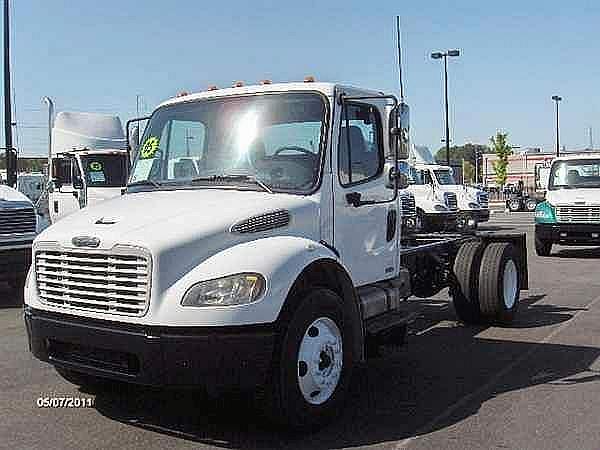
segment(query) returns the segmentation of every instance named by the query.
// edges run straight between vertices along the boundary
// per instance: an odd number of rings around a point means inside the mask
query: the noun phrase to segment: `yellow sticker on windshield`
[[[155,154],[159,147],[159,140],[156,136],[151,136],[146,140],[142,146],[140,151],[140,155],[142,159],[146,159],[153,158]]]
[[[102,171],[102,163],[97,161],[94,161],[89,164],[89,166],[90,170],[95,171]]]

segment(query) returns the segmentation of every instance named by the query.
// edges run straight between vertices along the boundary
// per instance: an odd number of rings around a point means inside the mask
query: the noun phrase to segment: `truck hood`
[[[110,199],[121,195],[122,187],[104,187],[100,188],[88,188],[87,193],[88,205],[90,205]]]
[[[600,189],[591,189],[563,189],[552,191],[547,191],[546,196],[546,200],[551,204],[555,206],[566,205],[582,205],[580,206],[589,205],[595,206],[600,205]]]
[[[32,206],[30,199],[22,193],[8,186],[4,185],[0,185],[0,202],[4,201],[7,202],[25,202]]]
[[[157,191],[133,193],[99,203],[67,216],[42,232],[34,242],[54,242],[65,248],[74,248],[72,241],[74,237],[92,237],[100,240],[99,249],[110,249],[118,244],[145,248],[151,252],[155,277],[153,285],[161,290],[167,288],[204,260],[234,245],[268,236],[281,235],[290,235],[319,240],[320,216],[317,196],[307,197],[286,194],[206,188],[190,190]],[[240,233],[232,232],[231,227],[236,223],[254,216],[283,209],[290,213],[290,223],[286,226],[258,232]]]

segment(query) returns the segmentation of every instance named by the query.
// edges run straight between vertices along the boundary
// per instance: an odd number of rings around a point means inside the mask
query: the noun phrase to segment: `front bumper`
[[[541,224],[535,224],[535,234],[538,239],[550,242],[569,245],[600,245],[600,224],[567,224],[563,223]]]
[[[210,391],[234,388],[252,389],[264,384],[271,364],[276,332],[272,326],[206,327],[155,327],[94,320],[73,316],[46,312],[26,307],[24,314],[30,349],[34,356],[57,367],[83,372],[95,376],[144,385],[203,387]]]

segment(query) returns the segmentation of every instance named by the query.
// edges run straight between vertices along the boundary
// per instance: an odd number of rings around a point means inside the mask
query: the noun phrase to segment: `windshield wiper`
[[[192,183],[201,182],[209,182],[232,181],[244,181],[253,183],[261,187],[265,191],[272,194],[273,192],[266,184],[254,176],[249,174],[224,174],[220,175],[215,175],[204,177],[197,177],[192,179]]]
[[[157,189],[159,189],[162,185],[162,184],[150,179],[144,179],[146,180],[141,180],[127,184],[127,188],[131,187],[140,186],[152,186]]]

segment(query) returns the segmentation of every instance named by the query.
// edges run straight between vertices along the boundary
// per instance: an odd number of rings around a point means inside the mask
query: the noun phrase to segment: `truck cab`
[[[413,170],[415,181],[410,188],[415,194],[417,203],[421,208],[426,228],[439,229],[445,222],[450,229],[457,229],[463,231],[467,231],[475,229],[479,223],[489,221],[489,209],[488,194],[482,190],[472,187],[458,184],[455,180],[452,167],[434,164],[415,164]],[[445,211],[441,209],[445,206]]]
[[[49,157],[48,207],[51,222],[53,223],[66,216],[87,206],[121,195],[127,183],[129,172],[129,158],[122,126],[119,117],[97,114],[74,112],[60,112],[56,118],[52,132],[52,146]]]
[[[242,86],[179,96],[160,105],[153,113],[141,139],[125,194],[72,213],[40,234],[34,244],[35,262],[25,288],[25,315],[31,351],[38,358],[54,365],[62,377],[85,385],[98,378],[158,386],[201,386],[211,390],[242,389],[257,393],[270,418],[294,427],[315,426],[333,418],[345,399],[354,365],[366,360],[379,342],[401,343],[410,319],[402,305],[412,295],[432,295],[449,286],[460,316],[469,324],[493,319],[507,324],[516,313],[520,289],[527,288],[525,236],[487,236],[480,238],[451,235],[419,241],[416,236],[406,240],[399,200],[408,183],[397,169],[400,158],[407,159],[407,127],[397,117],[402,104],[391,94],[332,83],[318,83],[309,79],[304,82]]]
[[[83,150],[63,153],[59,153],[53,157],[51,163],[52,177],[48,186],[49,200],[49,215],[52,223],[84,207],[121,195],[127,183],[129,161],[127,152],[121,149],[89,150]]]
[[[535,212],[535,241],[536,251],[539,256],[549,256],[554,244],[567,245],[595,245],[600,246],[600,154],[583,154],[558,157],[552,161],[548,177],[545,200],[537,205]]]

